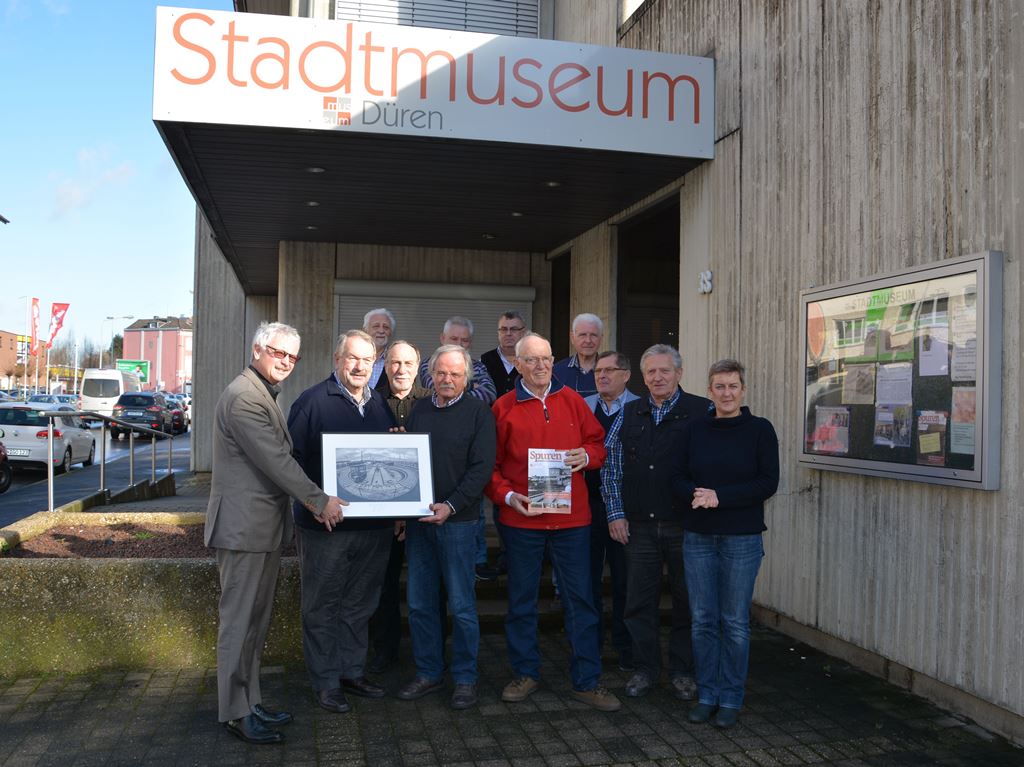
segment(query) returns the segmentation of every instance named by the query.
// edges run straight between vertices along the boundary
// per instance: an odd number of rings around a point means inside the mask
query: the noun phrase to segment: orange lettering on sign
[[[533,108],[538,106],[543,100],[543,91],[540,85],[536,82],[527,78],[521,74],[520,69],[524,66],[530,66],[540,69],[542,66],[541,62],[531,58],[518,59],[512,69],[513,77],[519,82],[533,90],[535,94],[535,98],[529,101],[514,97],[510,100],[516,105],[523,108]]]
[[[207,60],[208,66],[206,74],[197,78],[190,78],[180,73],[177,68],[171,70],[171,74],[180,82],[191,85],[203,84],[211,79],[216,70],[216,60],[214,55],[208,50],[197,44],[190,42],[183,37],[181,29],[186,21],[195,20],[201,20],[210,25],[214,24],[213,18],[201,13],[186,13],[176,20],[173,29],[174,40],[183,47],[201,54]]]
[[[674,121],[674,96],[676,84],[682,81],[688,82],[692,85],[694,93],[694,124],[698,124],[700,120],[700,87],[695,78],[684,74],[674,78],[662,72],[652,72],[644,71],[643,76],[643,98],[642,115],[643,119],[648,119],[649,86],[652,81],[658,79],[664,80],[668,87],[667,97],[668,109],[668,121]]]
[[[270,52],[260,54],[254,58],[250,68],[250,75],[253,81],[262,88],[271,89],[279,88],[287,90],[289,86],[290,50],[286,41],[278,37],[259,38],[258,45],[272,43],[281,46],[282,55]],[[257,72],[257,68],[264,61],[276,61],[282,69],[280,79],[272,81],[262,79]]]
[[[392,48],[391,86],[391,97],[398,97],[398,68],[400,59],[407,54],[412,54],[420,59],[420,99],[427,99],[427,66],[430,59],[436,56],[443,57],[449,64],[449,101],[454,102],[456,89],[456,66],[454,57],[448,51],[436,50],[428,54],[416,48],[407,48],[400,50]]]
[[[340,89],[350,93],[351,85],[351,71],[352,25],[347,24],[346,43],[344,48],[332,42],[326,41],[319,41],[312,43],[303,50],[299,62],[299,74],[303,82],[310,88],[319,92],[330,92]],[[337,51],[343,60],[345,67],[345,75],[332,85],[319,85],[311,81],[306,72],[306,62],[308,55],[318,48],[327,48]]]
[[[371,75],[372,63],[371,58],[373,53],[386,51],[383,46],[374,46],[372,43],[372,31],[368,31],[365,35],[363,44],[359,46],[359,50],[365,52],[364,63],[364,86],[368,94],[380,96],[384,94],[384,91],[373,87],[371,83]]]
[[[493,97],[487,98],[478,97],[474,91],[474,64],[475,58],[473,53],[467,54],[467,94],[474,103],[481,104],[488,104],[497,103],[504,106],[505,100],[505,74],[506,56],[500,56],[498,60],[498,81],[496,93]]]
[[[227,52],[227,76],[230,83],[240,87],[247,87],[247,82],[235,79],[234,72],[235,42],[248,42],[248,36],[239,36],[235,34],[235,20],[228,23],[228,34],[223,36],[221,39],[228,43]]]
[[[600,111],[610,116],[619,116],[625,114],[631,117],[633,113],[632,101],[633,95],[633,69],[627,69],[626,74],[626,85],[627,89],[625,103],[621,109],[615,110],[609,109],[605,103],[604,98],[604,66],[597,66],[597,101]]]
[[[563,63],[553,69],[548,80],[548,89],[552,100],[559,108],[569,112],[581,112],[589,108],[590,104],[589,99],[577,105],[571,105],[567,104],[559,98],[558,94],[563,91],[590,77],[591,72],[581,65],[574,63]],[[579,74],[560,84],[556,84],[556,79],[561,72],[575,69]]]

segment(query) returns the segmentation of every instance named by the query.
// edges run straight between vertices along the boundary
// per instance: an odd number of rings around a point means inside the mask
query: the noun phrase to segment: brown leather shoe
[[[503,702],[521,702],[525,700],[539,688],[539,682],[535,679],[523,676],[515,678],[504,687],[501,698]]]
[[[335,689],[322,690],[316,691],[316,698],[317,702],[322,708],[335,713],[347,713],[351,708],[342,688],[333,688]]]
[[[384,688],[376,684],[363,675],[356,679],[344,678],[340,680],[342,688],[346,691],[361,697],[372,698],[383,698],[385,694]]]
[[[408,683],[399,690],[396,696],[400,699],[409,701],[421,698],[431,693],[439,691],[443,689],[445,685],[443,679],[439,680],[430,680],[422,676],[417,675]]]
[[[606,688],[599,686],[591,690],[583,691],[572,690],[572,694],[574,698],[598,710],[608,712],[618,711],[621,707],[621,703],[617,697]]]

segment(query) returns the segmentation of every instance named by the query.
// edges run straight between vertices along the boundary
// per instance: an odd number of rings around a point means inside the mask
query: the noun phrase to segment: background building
[[[536,2],[536,35],[565,41],[714,58],[714,159],[592,153],[584,164],[571,149],[533,148],[516,155],[508,145],[362,135],[160,122],[161,129],[199,203],[196,232],[197,422],[209,424],[218,393],[246,362],[253,329],[264,318],[290,322],[303,332],[303,361],[286,383],[283,404],[330,371],[333,339],[370,308],[427,296],[465,314],[468,301],[523,302],[534,329],[551,335],[557,353],[564,352],[569,318],[583,310],[606,320],[606,344],[633,357],[656,340],[677,344],[684,356],[686,389],[703,391],[708,363],[730,355],[747,364],[750,408],[774,421],[782,444],[782,483],[768,513],[767,554],[755,596],[759,618],[1024,742],[1024,550],[1021,350],[1024,328],[1019,257],[1024,240],[1020,190],[1024,181],[1024,17],[1013,3],[949,4],[649,0],[627,11],[615,0]],[[1004,251],[1001,488],[988,492],[801,468],[804,410],[799,291],[987,250]],[[237,10],[288,15],[292,2],[236,0]],[[193,466],[210,469],[210,434],[200,426],[193,439]],[[323,20],[355,3],[299,4]],[[486,322],[477,329],[476,353],[495,345]],[[714,287],[707,293],[700,275],[711,271]],[[418,320],[403,314],[399,333]]]
[[[149,361],[149,379],[142,387],[147,390],[162,390],[174,393],[185,393],[187,382],[190,386],[193,372],[193,319],[189,317],[156,317],[137,320],[123,330],[123,359]]]

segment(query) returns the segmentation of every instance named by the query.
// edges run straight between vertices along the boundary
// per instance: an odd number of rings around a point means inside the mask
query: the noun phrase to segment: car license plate
[[[144,414],[140,411],[126,411],[125,415],[131,417],[140,417]]]
[[[8,455],[12,457],[22,457],[29,456],[31,452],[27,449],[13,448],[8,448],[7,451]]]

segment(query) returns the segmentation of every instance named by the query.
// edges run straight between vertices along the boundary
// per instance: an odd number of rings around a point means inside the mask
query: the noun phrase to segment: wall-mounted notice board
[[[991,251],[891,274],[801,292],[801,337],[803,341],[804,423],[800,463],[807,467],[985,489],[999,488],[1002,342],[1002,253]]]

